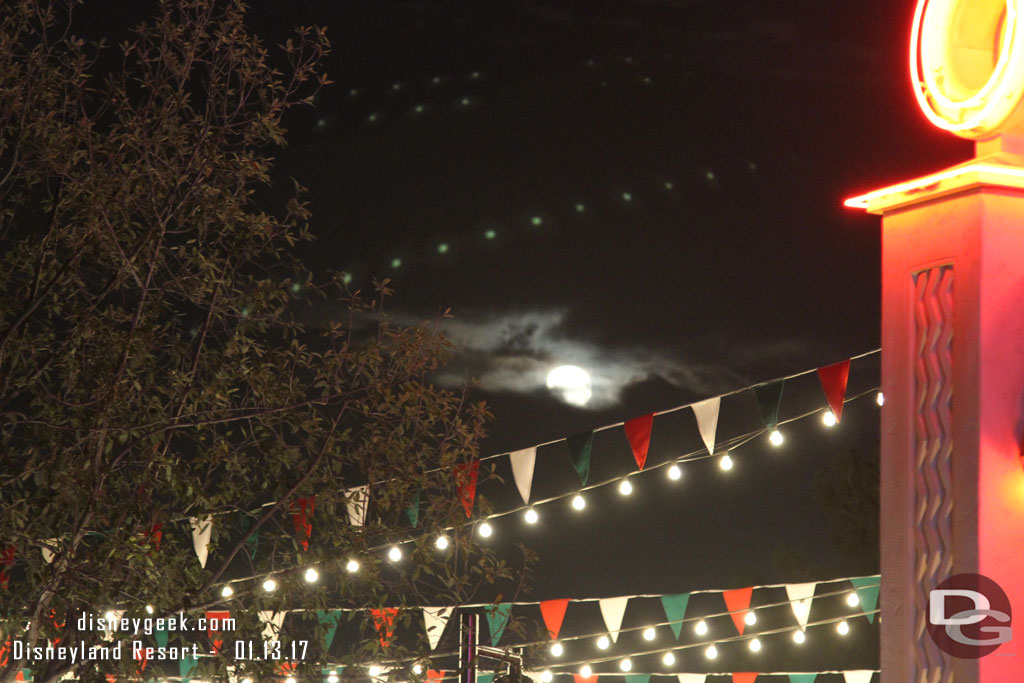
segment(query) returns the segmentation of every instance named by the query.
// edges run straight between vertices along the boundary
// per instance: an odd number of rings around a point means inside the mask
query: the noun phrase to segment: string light
[[[107,611],[104,616],[107,621],[111,622],[116,620],[116,615],[114,611]]]
[[[359,571],[360,567],[359,562],[354,559],[349,559],[346,565],[346,570],[350,573],[355,573]]]
[[[856,592],[852,592],[847,595],[846,602],[851,607],[855,607],[859,606],[860,602],[859,596]]]
[[[478,529],[480,536],[487,538],[491,536],[493,532],[491,525],[487,522],[483,522]]]
[[[836,629],[839,634],[844,636],[848,634],[850,630],[848,623],[844,620],[838,623]]]
[[[837,420],[835,414],[830,410],[828,410],[823,413],[822,419],[823,423],[826,427],[833,427],[837,424]]]
[[[682,470],[678,465],[674,464],[668,468],[667,476],[672,480],[679,480],[682,476]]]
[[[670,651],[665,653],[662,659],[664,665],[668,666],[672,666],[675,662],[675,656],[673,652]]]
[[[328,683],[338,683],[339,679],[338,675],[333,671],[332,670],[327,679]]]
[[[653,627],[647,627],[643,632],[643,638],[648,641],[653,641],[656,636],[656,629]]]
[[[538,520],[539,516],[535,509],[531,507],[526,510],[524,514],[525,521],[529,524],[535,524]]]
[[[708,626],[706,622],[702,619],[696,623],[695,628],[696,634],[702,636],[708,634]]]
[[[620,494],[625,495],[629,495],[633,492],[633,487],[628,479],[621,481],[619,488]]]
[[[265,592],[273,592],[277,587],[277,582],[272,578],[268,578],[263,582],[262,587]]]
[[[545,670],[540,674],[540,678],[543,683],[550,683],[553,679],[553,673],[549,670]]]
[[[585,678],[589,678],[592,674],[592,668],[588,665],[583,665],[580,670],[580,675]]]
[[[747,625],[755,625],[757,621],[757,618],[754,611],[750,611],[745,615],[744,620]]]
[[[629,658],[625,658],[620,661],[619,666],[620,670],[624,672],[629,672],[632,668],[632,663]]]
[[[597,641],[597,647],[602,650],[607,649],[610,645],[610,638],[606,635],[602,635]]]
[[[435,544],[436,548],[440,550],[446,550],[449,546],[449,540],[447,536],[441,535],[436,539]]]
[[[319,575],[316,569],[311,567],[305,571],[304,576],[304,580],[308,583],[314,583],[318,581]]]
[[[253,683],[252,679],[250,678],[244,678],[241,683]],[[330,682],[332,683],[336,683],[336,681],[334,682]]]
[[[804,631],[800,630],[794,631],[793,638],[794,642],[798,644],[802,644],[805,642],[806,638]]]
[[[565,652],[563,647],[560,642],[556,642],[551,645],[550,650],[551,655],[556,657],[560,657]]]
[[[782,445],[784,438],[782,434],[778,429],[774,429],[769,436],[769,441],[772,445],[777,447]]]
[[[402,551],[396,544],[389,549],[388,556],[389,560],[393,562],[399,562],[402,558]]]
[[[748,644],[749,648],[752,652],[759,652],[762,646],[760,639],[756,638],[751,639]]]
[[[583,510],[585,506],[585,500],[582,495],[578,494],[574,496],[571,503],[573,508],[577,510]]]
[[[727,453],[720,458],[719,463],[720,468],[724,471],[728,471],[732,469],[734,464],[732,459],[730,455]]]
[[[290,676],[286,678],[286,683],[297,683],[297,679],[294,676]]]
[[[419,663],[415,663],[412,668],[413,673],[417,675],[418,675],[422,674],[423,670],[423,666]]]
[[[713,645],[711,645],[706,649],[705,654],[706,658],[713,659],[717,658],[718,654],[717,648]]]
[[[155,611],[153,606],[147,604],[145,608],[146,612],[151,615],[154,614]]]
[[[230,598],[234,593],[233,588],[229,585],[225,585],[221,591],[221,597],[226,598]]]
[[[378,665],[371,665],[368,670],[369,676],[374,677],[380,676],[382,672],[382,668]]]
[[[881,391],[877,393],[876,400],[877,405],[882,406],[884,405],[884,395]]]

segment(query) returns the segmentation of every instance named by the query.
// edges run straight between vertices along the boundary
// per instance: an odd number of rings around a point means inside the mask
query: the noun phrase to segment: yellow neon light
[[[997,7],[972,0],[918,0],[912,27],[910,55],[910,69],[914,95],[927,118],[936,126],[970,139],[986,138],[999,133],[1018,108],[1024,93],[1024,37],[1018,15],[1017,0],[1005,0],[1004,20],[991,25],[991,16],[978,16]],[[999,45],[995,66],[983,85],[977,89],[958,80],[958,71],[964,67],[963,55],[968,53],[967,62],[977,62],[986,55],[985,47],[961,44],[963,31],[993,28],[999,30],[992,45]],[[947,89],[974,90],[971,94],[956,99]],[[961,55],[961,62],[956,62],[955,54]],[[962,15],[973,10],[966,18]]]
[[[866,194],[850,198],[844,201],[844,206],[852,208],[869,209],[869,204],[873,201],[928,188],[944,181],[958,178],[971,174],[979,174],[983,173],[1018,180],[1013,186],[1019,186],[1024,179],[1024,168],[997,165],[988,163],[972,163],[962,166],[956,167],[937,173],[883,188]]]

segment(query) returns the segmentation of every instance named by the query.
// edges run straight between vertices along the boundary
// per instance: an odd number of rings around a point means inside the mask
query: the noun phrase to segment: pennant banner
[[[707,674],[689,673],[676,674],[679,683],[705,683]]]
[[[187,656],[180,660],[179,661],[179,674],[182,683],[189,683],[191,680],[191,676],[198,666],[198,657],[194,656]]]
[[[540,610],[551,639],[557,639],[562,625],[569,601],[568,599],[557,599],[540,602]]]
[[[509,456],[514,480],[524,504],[529,504],[531,489],[536,457],[536,447],[533,447],[512,452]]]
[[[346,490],[346,505],[349,521],[352,526],[363,527],[366,519],[368,506],[368,485],[353,487]]]
[[[614,598],[599,599],[599,607],[607,629],[613,642],[617,642],[618,633],[620,629],[623,617],[629,598],[627,597],[614,597]]]
[[[476,485],[479,467],[479,460],[475,460],[470,463],[457,464],[453,469],[453,474],[456,488],[467,517],[472,517],[473,505],[474,505]]]
[[[598,674],[594,674],[588,677],[585,677],[580,674],[573,674],[574,678],[574,683],[597,683],[599,676]]]
[[[230,619],[230,611],[224,610],[218,610],[216,611],[206,611],[205,616],[208,626],[207,632],[212,644],[212,654],[218,654],[223,644],[223,639],[218,637],[222,634],[220,626],[227,620]]]
[[[663,595],[660,599],[668,621],[677,641],[680,636],[682,627],[682,621],[685,617],[685,614],[690,594],[688,593],[672,595]]]
[[[870,670],[855,670],[851,671],[845,671],[844,674],[845,683],[869,683],[871,682],[875,672]]]
[[[695,403],[691,407],[696,419],[700,435],[709,453],[713,456],[721,401],[720,396]]]
[[[758,674],[755,672],[743,672],[741,673],[733,673],[732,678],[733,683],[755,683]]]
[[[649,683],[652,674],[630,674],[625,676],[624,677],[625,683]]]
[[[310,519],[313,514],[315,506],[315,495],[310,497],[297,499],[291,503],[293,524],[296,532],[300,535],[300,543],[304,551],[308,550],[312,529],[312,525]]]
[[[258,547],[259,530],[255,529],[249,533],[246,537],[245,543],[246,549],[251,559],[255,559]],[[252,519],[248,515],[243,513],[239,516],[238,527],[243,534],[249,531],[253,527],[254,523]]]
[[[262,638],[265,640],[279,640],[280,630],[283,624],[286,612],[269,610],[259,610],[258,615],[259,621],[264,627],[262,631]]]
[[[431,669],[426,672],[427,678],[427,682],[436,680],[443,679],[446,673],[446,670],[435,670]]]
[[[586,486],[588,481],[590,469],[591,456],[594,432],[588,432],[567,437],[566,441],[570,451],[570,455],[574,466],[580,478],[582,486]]]
[[[798,623],[801,628],[805,628],[808,622],[813,598],[817,583],[811,582],[812,583],[790,584],[786,586],[787,596],[791,603],[791,607]]]
[[[740,635],[744,634],[745,622],[745,618],[748,612],[752,594],[752,588],[745,588],[726,591],[722,593],[727,608]]]
[[[454,607],[423,607],[423,613],[424,625],[430,648],[432,651],[436,648],[453,611]]]
[[[753,390],[758,403],[760,414],[764,423],[767,428],[771,429],[777,426],[778,422],[778,417],[784,385],[784,380],[781,379],[756,386]]]
[[[337,630],[342,614],[341,610],[317,610],[318,623],[325,629],[323,643],[324,651],[328,652],[330,649],[336,634]]]
[[[486,614],[492,645],[496,647],[509,620],[513,604],[509,603],[495,605],[488,610]]]
[[[861,607],[870,623],[874,623],[876,615],[874,612],[877,606],[879,596],[880,584],[880,579],[877,577],[865,577],[851,579],[859,599]]]
[[[850,367],[850,359],[838,363],[817,369],[820,383],[837,422],[841,420]]]
[[[482,672],[478,671],[476,677],[476,683],[491,683],[495,677],[495,672]]]
[[[46,539],[41,543],[41,552],[45,563],[51,564],[55,556],[55,553],[59,546],[59,538],[52,538]],[[160,530],[162,523],[153,527],[157,535],[154,544],[157,550],[159,549],[160,536],[162,537]],[[152,532],[146,535],[147,540],[153,537]]]
[[[809,673],[795,674],[791,673],[789,676],[790,683],[814,683],[817,677],[817,673]]]
[[[394,634],[394,621],[398,611],[398,608],[377,608],[371,609],[375,630],[377,631],[380,643],[383,648],[389,648]]]
[[[633,454],[639,470],[643,470],[648,453],[653,423],[654,414],[652,413],[647,415],[635,418],[625,422],[624,427],[625,432],[630,444]]]
[[[192,531],[193,546],[201,567],[205,568],[207,561],[210,541],[212,533],[213,520],[212,517],[206,517],[202,519],[194,517],[190,519],[190,524]]]
[[[413,496],[408,507],[406,508],[405,512],[413,528],[418,527],[418,522],[420,510],[420,504],[422,489],[418,489]]]

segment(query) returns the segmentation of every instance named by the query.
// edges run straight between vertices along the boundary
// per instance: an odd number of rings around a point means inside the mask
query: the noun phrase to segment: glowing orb
[[[554,392],[564,401],[572,405],[583,406],[589,401],[592,395],[592,388],[590,375],[584,369],[571,365],[565,365],[554,368],[548,375],[546,382],[548,389]]]

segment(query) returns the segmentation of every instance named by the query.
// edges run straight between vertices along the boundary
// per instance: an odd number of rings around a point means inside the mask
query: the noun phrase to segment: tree
[[[323,30],[307,28],[273,51],[247,30],[240,1],[162,0],[155,16],[115,48],[73,37],[74,1],[10,0],[0,14],[0,578],[1,681],[12,680],[19,668],[31,668],[37,680],[151,675],[162,663],[134,661],[127,648],[119,661],[16,660],[14,645],[88,647],[153,638],[118,632],[111,641],[80,616],[165,617],[181,613],[194,620],[210,609],[230,610],[236,629],[217,638],[260,640],[259,610],[303,610],[286,619],[281,640],[308,639],[310,648],[295,670],[319,675],[325,664],[358,663],[378,654],[383,644],[369,632],[346,651],[326,652],[316,610],[340,605],[357,610],[418,604],[459,604],[481,587],[510,577],[510,568],[492,554],[471,544],[458,486],[473,468],[488,412],[461,394],[439,390],[428,379],[450,350],[434,326],[396,327],[382,311],[388,283],[380,283],[370,302],[347,289],[340,279],[312,279],[289,250],[310,237],[300,184],[283,207],[268,208],[272,148],[284,145],[283,117],[329,82],[320,65],[330,46]],[[252,679],[282,670],[278,661],[234,661],[226,645],[218,657],[203,657],[195,676],[208,677],[230,664]],[[310,330],[298,322],[300,307],[323,298],[344,303],[345,318]],[[400,572],[387,567],[379,548],[401,541],[408,561]],[[191,533],[209,523],[212,534],[205,568],[197,560]],[[167,647],[207,645],[207,633],[172,633]],[[370,507],[363,525],[349,516],[364,499]],[[310,567],[320,572],[316,591],[302,579]],[[442,532],[453,542],[443,554],[432,543]],[[394,660],[410,654],[395,645],[388,652]],[[350,559],[361,565],[357,575],[344,571]],[[422,510],[416,527],[407,511]]]

